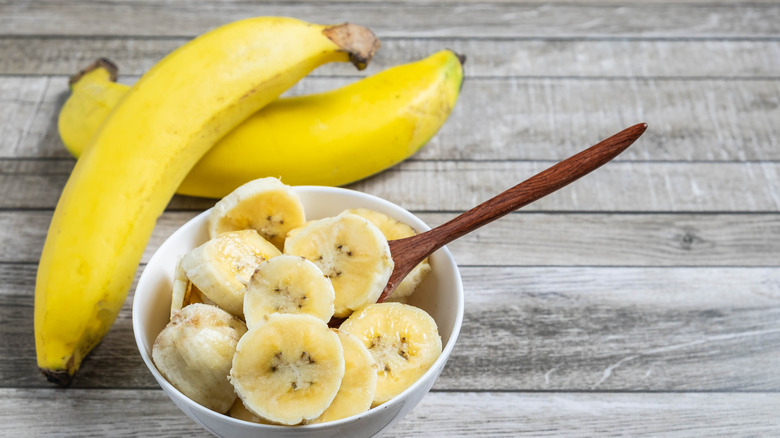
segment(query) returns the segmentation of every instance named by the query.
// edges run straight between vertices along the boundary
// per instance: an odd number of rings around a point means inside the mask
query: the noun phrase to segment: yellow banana
[[[83,358],[107,333],[123,303],[156,220],[190,169],[219,138],[321,64],[334,61],[351,61],[360,68],[364,67],[378,46],[378,41],[368,29],[350,24],[323,26],[282,17],[258,17],[227,24],[194,39],[168,55],[144,75],[121,99],[101,125],[75,166],[56,206],[41,256],[36,282],[34,318],[38,367],[49,380],[67,386]]]
[[[312,95],[278,99],[254,114],[224,137],[198,162],[178,189],[178,193],[195,196],[221,198],[248,181],[267,176],[279,177],[288,185],[344,185],[367,177],[392,166],[414,154],[438,131],[447,119],[458,98],[463,77],[462,58],[447,49],[419,61],[394,67],[336,90]],[[77,76],[72,82],[72,93],[61,112],[59,121],[60,135],[68,150],[76,157],[84,150],[91,135],[100,126],[100,114],[108,114],[114,102],[118,102],[127,86],[115,83],[105,66]]]

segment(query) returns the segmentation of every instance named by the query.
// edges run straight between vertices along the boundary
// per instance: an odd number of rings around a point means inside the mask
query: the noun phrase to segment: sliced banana
[[[340,330],[355,335],[368,349],[378,364],[378,381],[373,403],[374,406],[384,403],[408,388],[426,372],[441,354],[442,345],[436,324],[432,317],[420,308],[400,303],[391,302],[370,305],[353,314],[340,326]]]
[[[343,213],[337,216],[313,221],[285,241],[285,253],[304,257],[315,263],[332,282],[335,292],[335,317],[346,317],[356,309],[375,302],[386,285],[394,266],[387,241],[379,229],[368,220],[353,214]]]
[[[186,273],[181,266],[180,260],[175,269],[174,281],[172,288],[171,315],[175,312],[190,304],[201,303],[217,305],[209,299],[196,287],[192,283],[186,275]]]
[[[387,240],[395,240],[412,236],[417,234],[414,228],[383,213],[374,210],[363,208],[347,209],[346,212],[358,215],[367,219],[379,228]],[[410,296],[415,291],[417,287],[426,277],[431,269],[428,258],[426,258],[416,266],[398,286],[386,300],[392,301],[405,302],[402,298]]]
[[[270,422],[258,416],[247,409],[244,405],[242,400],[237,397],[235,401],[227,413],[228,416],[244,421],[262,424],[267,424],[272,425],[277,423]]]
[[[269,316],[275,313],[303,313],[311,315],[327,323],[334,314],[335,293],[331,282],[314,263],[302,257],[283,254],[260,263],[247,287],[243,306],[246,323],[250,329],[267,320]]]
[[[305,222],[299,226],[288,231],[286,235],[286,239],[290,238],[296,234],[301,230],[310,224],[314,220],[310,220]]]
[[[338,393],[330,405],[321,416],[308,423],[323,423],[349,417],[368,410],[372,404],[376,388],[377,378],[377,366],[375,360],[360,340],[352,334],[336,329],[332,329],[338,336],[344,351],[345,371]]]
[[[345,371],[344,352],[338,337],[323,321],[310,315],[277,313],[270,316],[266,322],[248,331],[238,343],[230,372],[230,382],[248,410],[264,419],[286,425],[293,425],[319,417],[331,403],[338,392]]]
[[[219,413],[226,413],[237,398],[227,378],[229,374],[238,341],[246,331],[244,323],[232,315],[214,306],[203,304],[191,304],[174,313],[169,323],[160,333],[153,344],[152,355],[153,362],[162,375],[175,387],[192,400]]]
[[[209,214],[208,219],[208,228],[210,237],[214,238],[223,232],[247,229],[253,229],[281,250],[288,231],[300,226],[305,222],[305,217],[303,207],[298,197],[290,186],[285,185],[278,179],[269,177],[251,181],[239,187],[216,203]]]
[[[257,267],[264,261],[281,254],[277,248],[262,237],[254,230],[249,229],[223,233],[185,254],[180,262],[187,278],[209,299],[225,310],[236,316],[243,318],[243,305],[246,288]]]

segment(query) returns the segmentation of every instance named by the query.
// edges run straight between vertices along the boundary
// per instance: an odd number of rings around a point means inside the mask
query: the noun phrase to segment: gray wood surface
[[[293,95],[330,89],[448,47],[468,56],[463,92],[448,123],[416,156],[390,170],[350,186],[401,204],[434,226],[589,145],[635,122],[648,122],[649,132],[614,162],[573,185],[449,245],[461,269],[466,292],[466,316],[457,347],[430,395],[384,437],[548,436],[780,436],[780,185],[780,4],[774,1],[684,2],[614,0],[596,1],[299,1],[37,1],[0,1],[0,322],[0,419],[3,436],[208,436],[166,398],[140,360],[131,332],[131,292],[111,332],[87,359],[71,389],[53,388],[36,370],[32,325],[34,283],[38,260],[52,212],[73,165],[58,136],[55,118],[67,94],[67,77],[102,55],[120,66],[120,82],[130,84],[167,53],[202,32],[233,19],[257,15],[287,15],[318,22],[353,22],[372,27],[384,42],[374,63],[363,73],[344,65],[325,65],[288,92]],[[160,220],[143,258],[144,264],[167,235],[215,201],[176,195]]]

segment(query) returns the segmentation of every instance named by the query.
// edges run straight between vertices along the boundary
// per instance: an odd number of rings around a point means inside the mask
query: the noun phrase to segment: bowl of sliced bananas
[[[139,279],[133,301],[133,329],[141,357],[165,393],[190,418],[219,437],[366,436],[378,435],[404,416],[427,394],[445,365],[459,334],[464,310],[463,288],[458,268],[446,246],[418,265],[385,301],[376,303],[394,267],[387,242],[430,229],[421,219],[397,205],[365,193],[342,188],[310,186],[291,187],[274,178],[262,178],[243,185],[171,234],[150,258]]]

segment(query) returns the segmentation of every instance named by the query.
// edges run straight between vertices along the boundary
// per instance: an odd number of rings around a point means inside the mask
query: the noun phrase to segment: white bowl
[[[257,424],[232,418],[210,410],[192,401],[176,389],[161,375],[152,362],[151,355],[154,340],[168,322],[175,264],[180,256],[208,239],[206,220],[208,212],[203,212],[174,232],[153,255],[140,277],[134,296],[132,317],[134,334],[141,356],[152,374],[169,398],[187,415],[215,435],[223,437],[335,437],[339,436],[370,437],[389,427],[414,408],[430,389],[441,372],[454,346],[461,327],[464,310],[464,300],[461,278],[455,262],[445,246],[430,257],[431,272],[408,302],[427,311],[436,320],[443,345],[442,354],[429,370],[413,385],[395,398],[364,413],[330,423],[290,427]],[[294,188],[303,203],[307,219],[313,219],[334,216],[345,209],[363,207],[382,212],[421,231],[431,228],[418,218],[399,206],[371,195],[342,188],[307,186],[299,186]]]

